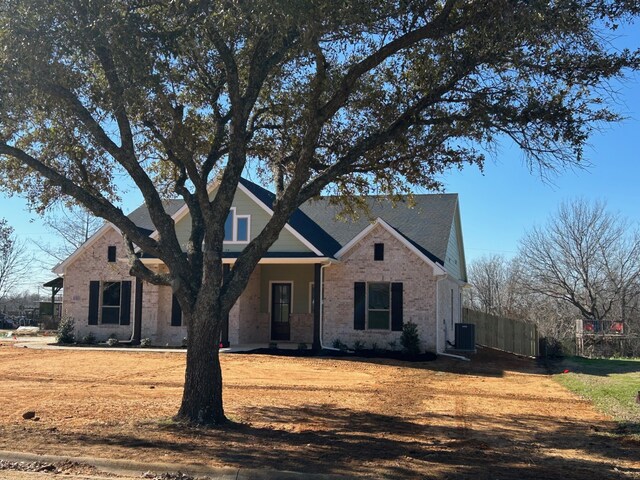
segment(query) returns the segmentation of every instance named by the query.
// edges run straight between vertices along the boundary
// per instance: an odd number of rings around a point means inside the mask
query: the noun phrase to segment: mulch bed
[[[399,351],[362,350],[354,351],[334,350],[324,349],[317,351],[310,349],[289,349],[267,348],[260,348],[247,351],[232,352],[238,354],[261,354],[290,357],[304,357],[359,358],[388,359],[412,362],[426,362],[436,360],[437,355],[431,352],[427,352],[416,355],[408,355],[403,352]]]

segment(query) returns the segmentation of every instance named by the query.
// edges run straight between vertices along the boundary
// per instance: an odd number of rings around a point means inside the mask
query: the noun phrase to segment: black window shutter
[[[354,330],[365,330],[366,306],[366,282],[354,282]]]
[[[392,331],[402,331],[403,327],[403,283],[391,283],[391,327]]]
[[[182,326],[182,311],[179,303],[175,295],[172,295],[172,299],[171,320],[171,326]]]
[[[108,246],[108,262],[116,262],[116,246]]]
[[[90,281],[89,286],[89,304],[88,321],[88,325],[97,325],[98,323],[99,300],[100,296],[100,281]]]
[[[121,286],[121,295],[120,318],[120,325],[130,325],[131,307],[131,301],[132,281],[122,281]]]

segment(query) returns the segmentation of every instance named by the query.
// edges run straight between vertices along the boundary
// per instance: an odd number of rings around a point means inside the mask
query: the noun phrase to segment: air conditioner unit
[[[466,323],[456,323],[455,326],[455,346],[456,350],[462,350],[475,351],[475,325]]]

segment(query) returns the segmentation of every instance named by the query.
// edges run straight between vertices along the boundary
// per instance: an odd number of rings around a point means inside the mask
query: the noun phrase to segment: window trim
[[[231,207],[228,214],[232,214],[232,233],[231,240],[224,240],[223,244],[227,245],[240,244],[246,244],[250,243],[251,237],[251,215],[247,214],[243,215],[237,215],[237,207]],[[238,240],[238,219],[247,219],[247,240]]]

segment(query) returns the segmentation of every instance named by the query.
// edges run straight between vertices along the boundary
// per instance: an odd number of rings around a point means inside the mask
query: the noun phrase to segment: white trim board
[[[426,263],[432,266],[434,270],[434,275],[443,275],[448,274],[444,267],[438,263],[435,262],[425,255],[398,232],[380,217],[378,217],[375,221],[366,227],[338,251],[334,256],[339,259],[343,256],[364,238],[378,225],[386,230],[400,242]]]

